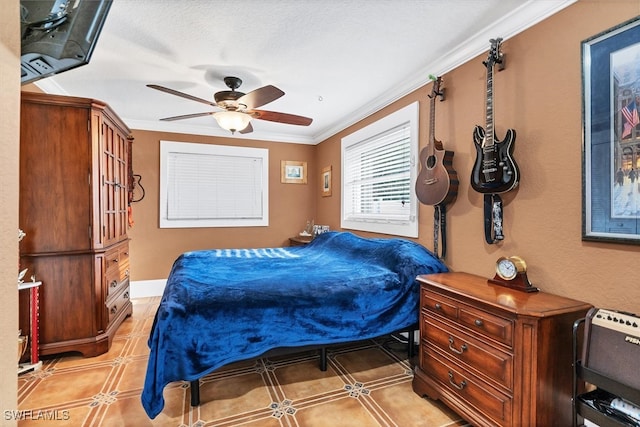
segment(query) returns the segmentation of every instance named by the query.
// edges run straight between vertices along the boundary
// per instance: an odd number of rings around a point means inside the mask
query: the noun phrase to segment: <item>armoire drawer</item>
[[[109,298],[106,303],[108,314],[109,323],[111,323],[116,316],[124,309],[128,306],[130,298],[129,286],[125,286],[127,287],[122,288],[120,293],[116,295],[112,298]],[[124,283],[129,284],[128,280]]]
[[[120,281],[118,276],[112,273],[110,274],[108,273],[106,277],[106,299],[112,298],[114,294],[115,295],[121,292],[122,289],[129,287],[129,280],[130,279],[126,278]]]
[[[456,360],[480,376],[485,376],[510,390],[513,390],[513,356],[488,345],[446,323],[425,316],[422,320],[421,331],[422,344],[428,348],[435,347],[442,353]]]
[[[116,245],[105,252],[106,273],[112,273],[117,275],[118,281],[122,281],[129,276],[129,248],[128,241]]]
[[[458,365],[442,357],[436,352],[431,350],[427,347],[423,346],[421,362],[421,369],[434,380],[458,398],[493,420],[499,425],[512,425],[512,398],[472,374]]]
[[[128,241],[118,245],[118,255],[119,259],[118,266],[120,281],[124,281],[124,280],[129,278],[130,269],[129,252],[129,246]]]
[[[106,287],[105,291],[107,300],[121,291],[123,287],[128,286],[129,280],[129,254],[128,241],[116,245],[105,252],[105,260],[106,268],[105,279]]]

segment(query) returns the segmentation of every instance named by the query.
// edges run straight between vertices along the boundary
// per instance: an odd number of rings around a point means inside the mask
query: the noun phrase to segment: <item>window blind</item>
[[[342,166],[341,193],[341,228],[410,237],[418,237],[418,202],[413,188],[417,175],[419,109],[419,102],[413,102],[346,136],[341,141],[341,162]]]
[[[161,141],[160,226],[164,228],[185,227],[223,227],[268,225],[268,150],[252,148]]]
[[[263,165],[261,158],[180,153],[169,153],[168,164],[168,182],[169,186],[167,220],[232,219],[262,218],[261,174]]]
[[[411,205],[411,162],[410,123],[405,123],[384,132],[347,147],[344,152],[345,205],[344,214],[347,219],[357,221],[409,222],[412,214]]]

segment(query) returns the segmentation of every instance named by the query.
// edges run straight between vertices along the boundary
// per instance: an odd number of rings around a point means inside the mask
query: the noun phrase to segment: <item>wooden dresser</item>
[[[421,283],[420,316],[420,355],[413,382],[413,389],[419,395],[441,400],[475,426],[569,426],[572,422],[572,326],[574,321],[584,316],[592,305],[543,292],[527,293],[488,283],[487,278],[464,273],[454,272],[419,276],[417,280]]]
[[[128,128],[108,105],[98,100],[23,92],[21,106],[19,226],[27,233],[20,245],[20,268],[28,268],[28,278],[32,273],[42,282],[40,312],[40,352],[44,355],[72,351],[80,352],[85,356],[94,356],[107,351],[117,327],[132,311],[129,295],[129,278],[128,205],[132,172],[130,157],[132,139]],[[21,300],[21,325],[23,312],[29,313]]]

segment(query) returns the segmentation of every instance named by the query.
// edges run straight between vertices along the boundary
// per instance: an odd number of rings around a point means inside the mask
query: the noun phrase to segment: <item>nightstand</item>
[[[309,243],[313,240],[313,236],[295,236],[289,238],[289,242],[290,246],[301,246],[305,245]]]

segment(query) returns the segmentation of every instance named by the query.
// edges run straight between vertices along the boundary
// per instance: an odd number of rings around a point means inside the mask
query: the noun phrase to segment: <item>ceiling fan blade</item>
[[[186,119],[200,117],[206,116],[215,114],[213,113],[215,112],[206,112],[202,113],[196,113],[184,115],[168,117],[159,119],[162,121],[172,121]]]
[[[178,91],[165,87],[153,84],[147,84],[146,86],[150,88],[155,89],[167,93],[194,101],[199,102],[212,106],[217,106],[216,104],[210,101],[197,97]]]
[[[255,90],[248,93],[238,99],[238,103],[246,105],[248,110],[251,110],[271,102],[283,96],[285,93],[281,90],[276,87],[271,85],[268,85]]]
[[[261,110],[254,110],[246,112],[254,118],[269,121],[282,123],[294,125],[307,126],[311,124],[313,119],[306,117],[285,113]]]
[[[253,128],[251,124],[252,123],[249,123],[246,128],[238,132],[241,134],[247,134],[253,132]]]

